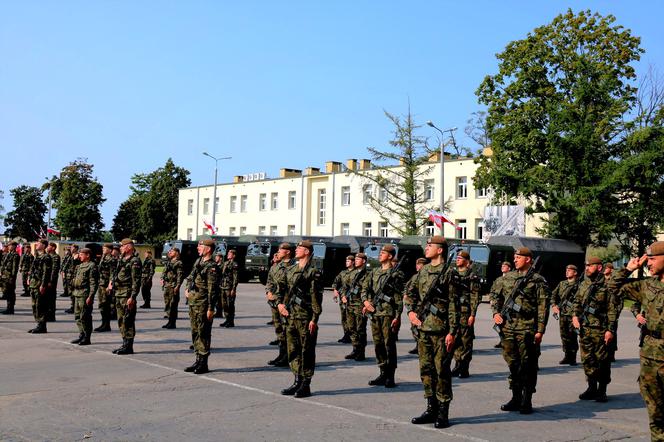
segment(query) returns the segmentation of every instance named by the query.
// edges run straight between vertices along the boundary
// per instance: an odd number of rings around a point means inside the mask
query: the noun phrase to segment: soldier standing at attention
[[[664,441],[664,241],[657,241],[646,249],[646,254],[639,258],[632,258],[627,264],[626,268],[617,271],[607,283],[613,296],[623,299],[630,299],[640,306],[639,321],[643,320],[641,329],[640,370],[639,382],[641,394],[646,404],[652,441]],[[628,278],[630,274],[642,267],[646,263],[651,276],[643,279],[636,280]]]
[[[7,252],[3,258],[0,271],[3,284],[3,293],[7,302],[7,308],[0,313],[4,314],[14,314],[14,310],[16,299],[16,281],[19,270],[20,258],[16,251],[17,242],[13,241],[10,241],[7,247]]]
[[[126,238],[121,241],[120,250],[121,255],[117,263],[111,282],[107,288],[114,291],[116,308],[118,320],[118,325],[123,341],[122,345],[112,352],[120,355],[133,354],[133,346],[135,334],[136,300],[140,290],[141,278],[141,261],[134,253],[134,242],[130,239]]]
[[[98,289],[99,281],[99,274],[96,264],[90,258],[91,250],[87,248],[82,248],[79,253],[80,264],[76,266],[76,272],[71,282],[71,287],[72,294],[76,300],[75,309],[75,316],[76,322],[79,332],[79,337],[71,341],[71,343],[81,345],[90,345],[90,339],[92,331],[92,313],[95,295]]]
[[[416,272],[405,285],[404,292],[406,295],[410,289],[410,288],[415,281],[417,277],[417,273],[427,264],[427,258],[417,258],[415,266]],[[415,343],[415,347],[407,352],[414,355],[418,354],[418,335],[415,328],[411,328],[411,332]]]
[[[234,327],[236,292],[238,281],[238,264],[234,261],[236,253],[234,249],[228,251],[226,259],[221,270],[221,301],[226,319],[224,323],[219,326],[229,328]]]
[[[315,371],[315,352],[318,330],[318,321],[322,311],[323,280],[321,274],[312,263],[313,245],[311,241],[306,240],[299,242],[295,250],[295,258],[298,263],[288,268],[284,284],[280,284],[278,291],[278,308],[281,315],[287,318],[286,332],[287,336],[288,360],[295,379],[291,386],[281,391],[281,395],[293,395],[298,398],[311,397],[310,383]]]
[[[474,325],[478,307],[481,299],[479,278],[471,267],[470,254],[465,250],[460,250],[456,257],[456,268],[450,270],[451,274],[451,283],[450,288],[452,298],[457,300],[460,317],[459,332],[456,338],[454,357],[455,361],[455,366],[451,373],[452,377],[469,378],[469,366],[472,359],[474,332]]]
[[[70,289],[68,285],[68,281],[66,277],[66,274],[72,258],[71,246],[67,246],[65,249],[65,253],[63,258],[62,258],[60,271],[63,283],[63,293],[59,296],[64,297],[70,297]]]
[[[505,281],[504,276],[512,270],[512,264],[508,261],[504,261],[501,265],[501,275],[494,281],[490,290],[490,293],[499,292],[502,286]],[[498,343],[494,345],[494,348],[502,349],[502,337],[499,337],[500,339]],[[490,298],[490,306],[493,308],[494,301]]]
[[[367,318],[363,313],[363,303],[361,298],[362,288],[369,272],[366,269],[367,256],[363,253],[356,253],[354,261],[354,271],[348,275],[349,279],[348,289],[341,295],[341,301],[346,307],[347,327],[349,331],[353,349],[351,353],[345,356],[345,359],[353,359],[357,361],[365,361],[365,350],[367,343]]]
[[[51,259],[52,266],[46,295],[48,300],[48,306],[47,321],[51,322],[55,321],[57,289],[58,281],[61,268],[61,258],[57,252],[57,244],[53,242],[50,242],[46,250]],[[73,313],[73,308],[70,312],[66,311],[68,313]],[[71,306],[73,307],[73,301]]]
[[[397,367],[396,339],[400,322],[400,317],[403,310],[403,293],[405,278],[404,274],[393,266],[392,260],[396,254],[396,248],[389,243],[382,247],[379,257],[380,267],[373,270],[367,278],[365,278],[361,297],[363,302],[363,313],[371,316],[371,327],[375,350],[376,359],[380,372],[378,377],[369,381],[370,386],[380,385],[390,388],[395,388],[395,371]]]
[[[522,414],[532,414],[532,395],[535,391],[537,380],[537,370],[538,348],[546,329],[548,314],[549,289],[544,278],[532,270],[533,261],[532,252],[526,246],[515,250],[514,259],[516,271],[508,273],[499,291],[491,292],[494,323],[502,330],[503,356],[509,368],[509,385],[512,392],[512,398],[500,408],[504,411],[518,411]],[[503,317],[503,306],[508,306],[505,311],[507,316]]]
[[[115,263],[111,253],[112,252],[113,244],[107,243],[102,246],[102,257],[98,266],[99,282],[98,308],[100,312],[102,324],[93,330],[96,332],[106,332],[111,331],[110,323],[111,319],[111,297],[108,288],[108,286],[111,281],[111,276],[114,269]]]
[[[217,306],[215,306],[216,310],[215,315],[216,318],[224,318],[223,307],[221,303],[221,278],[220,274],[218,279],[219,279],[220,288],[219,289],[220,296],[217,302]],[[221,251],[217,251],[214,255],[214,259],[220,271],[220,273],[223,266],[223,254]]]
[[[404,300],[411,324],[419,331],[418,340],[418,349],[420,374],[424,389],[424,396],[427,401],[427,408],[421,415],[410,420],[414,424],[434,423],[435,428],[445,428],[449,426],[449,404],[453,398],[450,359],[459,325],[458,307],[449,295],[449,273],[445,271],[445,264],[448,248],[447,242],[443,236],[434,236],[429,239],[425,248],[425,257],[431,261],[419,271]]]
[[[178,316],[178,306],[180,298],[180,290],[184,276],[183,264],[180,258],[180,252],[178,248],[174,247],[169,250],[167,254],[168,259],[165,265],[162,275],[162,284],[165,307],[167,312],[168,322],[161,328],[171,329],[175,329]]]
[[[343,336],[336,342],[341,343],[351,343],[349,331],[347,327],[347,315],[346,310],[347,306],[340,300],[343,292],[347,291],[349,282],[349,274],[354,270],[354,255],[350,255],[346,257],[345,264],[346,268],[338,273],[332,284],[334,302],[339,304],[340,309],[341,323],[343,331]]]
[[[271,309],[276,338],[279,349],[279,354],[275,359],[268,361],[268,365],[273,365],[277,367],[288,367],[288,362],[286,328],[284,323],[281,319],[278,308],[278,300],[277,295],[279,285],[286,285],[286,276],[288,267],[293,264],[291,259],[292,247],[290,243],[282,243],[274,256],[275,264],[269,269],[266,286],[266,294],[267,302]]]
[[[120,249],[120,244],[113,244],[112,254],[111,254],[113,261],[112,265],[111,282],[115,275],[120,258],[121,254]],[[118,319],[116,307],[116,301],[115,294],[113,290],[109,290],[111,310],[111,320],[116,320]]]
[[[152,279],[154,275],[155,271],[155,263],[152,257],[152,252],[148,250],[145,252],[145,256],[144,260],[142,264],[142,276],[141,291],[144,302],[139,308],[151,308],[150,301],[151,303],[151,297]]]
[[[573,308],[575,297],[579,284],[577,276],[578,269],[575,265],[571,264],[566,266],[565,280],[561,281],[552,293],[552,310],[555,315],[559,315],[559,322],[562,347],[564,354],[564,358],[558,363],[562,365],[567,364],[573,366],[577,365],[576,358],[578,347],[577,335],[572,323]]]
[[[617,334],[618,322],[616,322],[616,328],[614,332],[614,337],[609,344],[608,349],[608,356],[609,362],[615,362],[615,353],[618,349],[617,346],[618,338]],[[614,266],[612,262],[608,262],[603,265],[602,273],[603,272],[605,280],[608,284],[609,279],[611,278],[614,271]],[[616,318],[619,319],[623,308],[623,300],[617,297],[613,300],[616,302]]]
[[[587,261],[585,267],[585,278],[581,281],[575,298],[572,321],[575,328],[579,330],[582,361],[589,388],[579,395],[579,399],[601,402],[607,402],[606,389],[611,380],[611,370],[609,358],[609,344],[613,340],[617,321],[615,302],[606,286],[606,281],[601,271],[602,261],[596,257],[590,257]]]
[[[211,330],[214,317],[214,307],[217,301],[219,287],[218,283],[219,269],[211,255],[215,249],[215,242],[211,239],[206,239],[199,242],[198,249],[199,257],[193,267],[191,274],[187,277],[185,293],[188,301],[191,326],[192,340],[196,356],[195,362],[184,370],[188,372],[193,372],[197,374],[203,374],[208,372],[208,358],[210,353],[211,337]]]
[[[23,297],[30,297],[28,280],[30,268],[34,259],[32,252],[30,243],[25,243],[22,249],[22,253],[19,270],[22,276],[22,281],[24,292],[20,295]]]
[[[66,284],[69,289],[68,293],[71,301],[71,305],[69,309],[64,311],[66,313],[74,313],[75,303],[75,298],[71,292],[71,286],[74,275],[75,275],[77,266],[80,264],[79,251],[79,246],[74,243],[71,247],[72,255],[66,270],[63,274],[63,284]]]
[[[47,333],[46,321],[49,308],[49,301],[47,295],[48,285],[51,279],[52,265],[51,256],[46,251],[48,244],[48,240],[42,239],[35,244],[35,258],[31,267],[29,280],[30,292],[32,300],[32,307],[34,319],[37,323],[36,327],[28,331],[28,333]]]

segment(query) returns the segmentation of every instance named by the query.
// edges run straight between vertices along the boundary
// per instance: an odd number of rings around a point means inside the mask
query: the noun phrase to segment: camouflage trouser
[[[641,366],[639,380],[640,390],[648,411],[651,436],[652,441],[664,441],[664,361],[659,361],[641,356]]]
[[[116,300],[115,304],[117,315],[118,327],[121,333],[122,338],[127,339],[133,339],[135,335],[136,302],[131,309],[127,309],[127,297],[120,297],[116,296],[115,299]]]
[[[141,288],[141,292],[144,302],[148,303],[151,301],[151,297],[152,279],[146,279],[142,281]]]
[[[111,314],[111,297],[108,295],[107,284],[104,286],[100,285],[98,292],[98,308],[100,312],[101,317],[103,322],[110,322]]]
[[[176,292],[174,287],[168,285],[164,285],[163,289],[163,293],[165,306],[165,313],[167,314],[169,321],[178,319],[178,306],[180,298],[179,290]]]
[[[308,326],[310,321],[303,319],[295,319],[289,317],[286,328],[288,360],[292,371],[294,375],[309,378],[313,377],[315,369],[315,350],[318,330],[315,331],[313,335],[309,332]]]
[[[446,351],[445,342],[445,335],[430,332],[420,331],[418,342],[418,350],[420,370],[420,374],[424,387],[424,397],[427,398],[434,396],[442,403],[448,403],[453,399],[449,352]]]
[[[3,285],[3,292],[7,301],[7,307],[10,308],[14,306],[16,301],[16,281],[10,278],[4,281],[6,282]]]
[[[196,355],[205,356],[210,354],[211,338],[211,333],[213,321],[208,321],[207,317],[208,305],[207,301],[201,302],[193,302],[189,301],[189,314],[191,325],[192,341]]]
[[[346,312],[346,327],[350,335],[350,337],[353,347],[365,347],[367,343],[367,333],[366,329],[367,323],[367,318],[362,313],[362,305],[348,305]]]
[[[371,326],[377,364],[381,370],[394,370],[397,366],[397,357],[396,340],[397,334],[392,329],[391,324],[394,318],[390,316],[374,316],[371,322]]]
[[[40,294],[39,288],[30,288],[30,292],[32,300],[32,306],[33,316],[36,322],[41,323],[45,323],[48,312],[48,302],[47,293]]]
[[[560,335],[562,344],[562,348],[565,353],[577,353],[578,349],[578,344],[577,335],[574,330],[575,330],[572,324],[572,320],[571,316],[560,314],[559,319]]]
[[[29,284],[28,285],[29,272],[23,272],[22,275],[22,281],[24,293],[25,294],[29,295],[30,291]]]
[[[56,283],[51,285],[52,286],[47,287],[45,295],[47,298],[48,309],[47,316],[47,320],[53,320],[55,317],[56,308],[57,290],[57,280]]]
[[[610,384],[611,376],[610,363],[608,357],[608,348],[604,341],[604,331],[602,330],[585,327],[583,330],[583,334],[580,339],[581,357],[584,369],[585,375],[591,380],[606,384]]]
[[[230,296],[231,290],[222,288],[220,300],[223,311],[227,319],[233,320],[235,316],[235,304],[236,296]]]
[[[462,315],[460,319],[460,324],[459,331],[456,337],[455,343],[454,358],[456,362],[469,364],[472,359],[473,345],[475,336],[474,333],[474,326],[468,326],[468,315]]]
[[[274,324],[275,332],[277,339],[280,343],[286,343],[286,328],[282,322],[282,317],[279,312],[277,308],[270,306],[273,324]]]
[[[522,332],[505,331],[502,341],[503,345],[503,357],[507,364],[510,372],[508,380],[510,389],[518,391],[524,389],[531,393],[535,392],[537,380],[537,370],[538,348],[534,341],[534,333]]]
[[[81,297],[75,297],[75,306],[74,315],[79,332],[85,334],[89,337],[92,332],[92,314],[93,306],[85,304],[87,298]]]
[[[340,315],[342,328],[345,335],[349,333],[347,321],[347,304],[343,304],[339,298]]]

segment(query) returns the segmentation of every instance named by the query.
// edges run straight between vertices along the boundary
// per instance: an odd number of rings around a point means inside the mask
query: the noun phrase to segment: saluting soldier
[[[277,252],[274,256],[275,264],[269,269],[266,286],[266,294],[267,302],[271,309],[273,323],[275,330],[276,338],[279,349],[279,353],[275,359],[268,361],[268,365],[273,365],[277,367],[288,367],[288,358],[286,328],[278,309],[278,299],[277,295],[279,286],[286,284],[286,276],[288,267],[293,264],[291,259],[292,247],[290,243],[281,243]]]
[[[227,253],[226,261],[223,264],[221,271],[221,302],[226,320],[219,326],[229,328],[234,327],[236,292],[239,279],[239,269],[238,265],[235,261],[235,257],[236,253],[234,249],[230,249]]]
[[[349,276],[352,272],[354,268],[354,255],[347,255],[345,262],[346,268],[338,273],[332,284],[333,296],[333,301],[339,304],[340,310],[341,323],[343,331],[343,336],[336,342],[343,343],[351,343],[350,337],[350,333],[347,327],[347,315],[346,310],[347,306],[341,301],[342,293],[346,292],[348,288],[348,284],[350,283]]]
[[[153,258],[152,257],[152,252],[148,250],[145,252],[145,256],[144,260],[142,264],[142,275],[141,292],[143,299],[144,303],[139,308],[151,308],[151,297],[152,279],[154,275],[156,266]]]
[[[76,272],[72,278],[70,287],[72,294],[76,300],[75,307],[75,316],[76,322],[79,332],[79,337],[71,341],[71,343],[82,345],[90,345],[90,341],[92,330],[92,313],[94,302],[94,298],[99,286],[99,274],[97,266],[91,259],[91,250],[88,248],[82,248],[78,254],[79,263],[76,267]]]
[[[121,255],[117,262],[115,270],[113,274],[111,283],[109,283],[108,289],[113,291],[115,298],[115,303],[117,315],[118,325],[123,341],[122,345],[112,352],[120,355],[133,354],[133,346],[135,335],[136,300],[140,290],[141,278],[141,261],[135,254],[134,242],[130,239],[126,238],[120,242],[120,251]]]
[[[29,280],[30,292],[32,300],[32,307],[34,319],[37,323],[36,327],[28,331],[28,333],[47,333],[46,321],[49,308],[49,300],[47,294],[48,285],[51,280],[52,264],[51,257],[46,251],[48,244],[48,240],[42,239],[35,244],[35,258],[31,267]]]
[[[22,253],[19,270],[22,276],[22,281],[24,292],[20,295],[23,297],[28,297],[30,296],[28,283],[29,273],[34,257],[32,253],[31,245],[29,243],[25,243],[22,249]]]
[[[433,236],[427,242],[425,249],[425,257],[430,260],[418,273],[404,300],[409,319],[412,325],[418,332],[418,353],[421,379],[424,387],[424,396],[427,401],[427,409],[420,415],[410,420],[414,424],[434,423],[435,428],[445,428],[449,426],[449,405],[453,398],[450,366],[452,353],[459,325],[458,308],[455,299],[449,296],[449,272],[445,270],[448,245],[443,236]]]
[[[102,246],[102,256],[98,267],[99,279],[99,284],[98,307],[101,317],[101,325],[93,330],[96,332],[106,332],[111,331],[111,306],[112,298],[108,288],[116,262],[112,255],[113,244],[107,243]]]
[[[574,301],[579,284],[577,276],[578,270],[574,264],[567,265],[565,275],[567,278],[559,283],[552,293],[551,307],[554,314],[559,316],[559,323],[561,340],[564,357],[558,364],[568,364],[572,366],[577,365],[576,358],[578,350],[578,343],[577,336],[572,321]]]
[[[313,242],[306,240],[299,242],[295,250],[296,264],[288,267],[285,282],[279,285],[277,297],[278,301],[278,308],[281,315],[287,318],[286,332],[287,336],[288,358],[292,372],[295,378],[291,386],[281,391],[282,395],[293,395],[300,398],[311,396],[310,384],[315,370],[315,352],[318,330],[318,321],[322,312],[322,302],[323,286],[322,275],[315,267],[312,261],[313,251]]]
[[[167,255],[168,259],[165,265],[162,275],[162,283],[165,308],[167,313],[168,321],[162,328],[171,329],[175,329],[178,316],[178,306],[180,298],[180,290],[184,277],[183,263],[180,259],[180,250],[174,246],[168,251]]]
[[[454,356],[455,366],[451,374],[460,378],[469,378],[469,366],[472,359],[474,335],[474,324],[481,298],[479,277],[471,267],[470,254],[465,250],[460,250],[456,257],[456,268],[451,269],[451,282],[450,289],[452,297],[458,301],[460,322],[459,331],[456,338]]]
[[[185,369],[186,372],[193,372],[197,374],[203,374],[208,372],[208,360],[210,352],[211,338],[211,330],[214,317],[214,309],[219,295],[218,288],[219,269],[212,256],[216,243],[211,239],[205,239],[199,242],[198,249],[199,257],[193,267],[192,271],[186,280],[185,296],[188,300],[192,338],[196,359],[194,363]]]
[[[365,350],[367,343],[367,316],[363,315],[362,289],[364,285],[364,281],[368,277],[369,273],[366,269],[367,256],[363,253],[356,253],[354,261],[354,270],[348,275],[349,283],[346,292],[342,294],[341,301],[346,307],[346,316],[347,324],[353,349],[352,352],[345,356],[345,359],[353,359],[357,361],[365,361]]]
[[[405,275],[393,266],[392,260],[396,254],[395,246],[387,244],[382,247],[378,260],[381,267],[373,269],[369,276],[365,278],[361,297],[363,302],[363,311],[367,316],[371,314],[371,326],[377,364],[379,368],[379,374],[376,378],[369,381],[369,385],[375,386],[380,385],[390,388],[395,388],[395,372],[397,365],[396,340],[400,322],[400,317],[403,310],[403,291],[405,280]]]
[[[14,314],[14,311],[16,299],[16,281],[19,270],[20,258],[16,250],[17,243],[15,241],[11,241],[7,246],[7,252],[2,260],[0,271],[3,284],[3,293],[7,303],[7,308],[0,313],[4,314]]]

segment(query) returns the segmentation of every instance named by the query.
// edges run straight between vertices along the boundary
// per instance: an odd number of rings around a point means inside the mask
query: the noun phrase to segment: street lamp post
[[[217,207],[216,200],[217,185],[218,167],[218,160],[227,160],[233,157],[215,157],[211,155],[207,152],[203,152],[203,155],[207,156],[211,158],[215,161],[214,183],[213,194],[213,202],[212,207],[213,205],[212,216],[212,225],[216,230],[216,223],[215,225],[216,217],[216,211]]]
[[[431,127],[438,131],[441,135],[440,148],[440,180],[441,184],[440,203],[440,211],[444,213],[444,205],[445,201],[444,194],[444,142],[445,132],[450,132],[451,135],[457,128],[455,127],[444,130],[439,129],[433,122],[429,120],[426,124]],[[441,221],[440,235],[444,236],[444,222]]]

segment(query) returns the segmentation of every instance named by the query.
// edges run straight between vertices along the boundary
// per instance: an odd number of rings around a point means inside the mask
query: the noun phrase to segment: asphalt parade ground
[[[608,402],[580,401],[577,395],[586,388],[582,366],[557,365],[562,356],[557,322],[551,318],[543,342],[537,391],[533,398],[534,414],[524,415],[500,411],[500,405],[508,400],[507,368],[499,350],[492,348],[498,339],[491,327],[489,306],[483,303],[478,313],[475,347],[470,379],[454,379],[454,399],[450,408],[451,427],[439,431],[431,425],[413,426],[409,419],[425,410],[417,357],[406,352],[415,346],[407,324],[403,324],[398,345],[399,357],[395,390],[366,385],[377,373],[370,333],[366,362],[345,361],[350,345],[336,343],[341,334],[338,306],[332,301],[332,293],[326,289],[318,339],[316,372],[312,382],[313,397],[303,399],[281,396],[279,391],[293,383],[290,369],[269,367],[266,362],[276,356],[278,347],[267,345],[274,337],[262,284],[241,284],[238,289],[236,328],[219,328],[220,319],[215,318],[208,375],[193,375],[182,370],[194,361],[187,308],[181,299],[178,329],[163,330],[163,301],[157,273],[154,280],[152,309],[139,309],[136,322],[135,355],[117,356],[110,352],[122,342],[114,322],[110,333],[92,333],[92,345],[84,347],[68,343],[79,335],[72,315],[63,313],[70,299],[58,297],[57,322],[48,324],[48,334],[33,335],[26,332],[34,326],[29,298],[17,297],[16,316],[0,315],[0,441],[183,441],[351,441],[373,440],[570,441],[649,440],[648,417],[638,389],[638,330],[630,313],[624,310],[620,319],[618,360],[613,366]],[[101,323],[95,305],[94,328]]]

